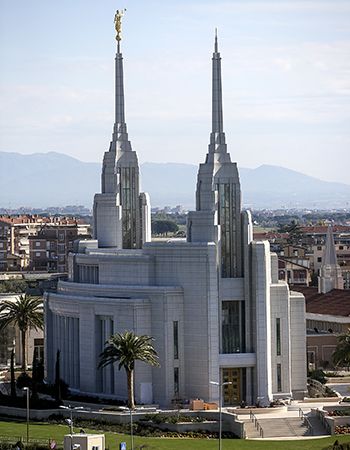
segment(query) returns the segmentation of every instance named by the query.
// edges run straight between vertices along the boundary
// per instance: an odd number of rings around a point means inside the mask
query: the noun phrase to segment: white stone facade
[[[270,253],[268,242],[252,242],[252,223],[250,212],[241,212],[240,185],[236,164],[231,162],[226,147],[222,121],[221,60],[216,40],[213,58],[213,125],[206,162],[199,167],[196,211],[190,213],[188,219],[187,241],[150,242],[149,203],[145,195],[141,198],[142,249],[124,249],[122,245],[105,245],[105,238],[110,232],[96,233],[96,241],[80,242],[76,254],[72,255],[69,282],[59,282],[57,293],[46,294],[46,319],[47,377],[53,381],[56,349],[60,349],[63,379],[78,391],[125,399],[127,395],[125,374],[116,367],[96,369],[104,343],[111,333],[128,330],[153,336],[162,368],[153,368],[142,363],[136,364],[135,379],[136,402],[169,405],[175,399],[203,398],[208,401],[218,401],[219,389],[210,381],[231,381],[223,390],[223,404],[236,404],[242,402],[267,404],[276,397],[290,396],[301,397],[306,389],[305,305],[303,296],[290,292],[286,283],[278,281],[277,257]],[[115,233],[115,241],[123,240],[123,231],[118,235],[118,202],[113,200],[112,213],[100,213],[98,226]],[[97,195],[95,215],[102,209]]]

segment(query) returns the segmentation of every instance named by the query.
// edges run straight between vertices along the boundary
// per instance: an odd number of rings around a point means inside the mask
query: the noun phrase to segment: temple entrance
[[[223,385],[223,405],[236,405],[240,404],[241,400],[241,368],[226,368],[222,370],[222,379],[223,383],[228,382],[233,383],[228,385]]]

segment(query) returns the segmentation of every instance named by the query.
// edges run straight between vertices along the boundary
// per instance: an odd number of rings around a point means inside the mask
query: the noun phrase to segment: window
[[[136,225],[136,210],[138,206],[137,189],[137,174],[134,167],[124,167],[118,169],[120,176],[120,196],[122,207],[122,226],[123,244],[123,248],[134,248],[137,246]]]
[[[281,375],[281,364],[277,364],[277,392],[282,392],[282,380]]]
[[[174,396],[178,396],[179,392],[179,369],[180,368],[176,367],[174,369]]]
[[[0,248],[3,248],[4,246],[3,242],[0,242]]]
[[[178,321],[174,321],[173,324],[173,332],[174,350],[174,359],[177,360],[178,358]]]
[[[318,257],[317,260],[317,262],[322,262],[322,257]]]
[[[99,268],[98,266],[88,265],[78,265],[78,278],[76,281],[83,283],[98,284],[99,282]]]
[[[339,250],[343,250],[345,248],[342,246],[343,245],[339,246]]]
[[[222,337],[221,350],[223,354],[238,353],[244,351],[244,302],[238,301],[223,301],[222,304],[221,320],[222,332]]]
[[[35,244],[36,247],[40,247],[40,241],[36,241]]]
[[[234,277],[238,276],[237,269],[237,264],[236,233],[236,206],[235,202],[237,197],[236,186],[235,184],[225,183],[217,184],[218,198],[218,218],[221,229],[221,277],[226,278]]]
[[[41,255],[41,253],[39,252],[35,252],[35,256],[38,257],[42,256]]]
[[[36,338],[35,340],[34,338],[34,351],[36,351],[36,353],[37,359],[43,362],[44,360],[44,339],[40,338]]]
[[[320,251],[322,250],[322,246],[317,246],[317,250]]]
[[[276,352],[277,356],[280,356],[281,354],[281,327],[280,318],[276,318]]]

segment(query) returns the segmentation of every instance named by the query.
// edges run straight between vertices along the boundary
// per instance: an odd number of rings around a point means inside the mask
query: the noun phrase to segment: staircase
[[[247,439],[258,438],[291,437],[310,436],[309,431],[307,425],[298,417],[289,417],[287,418],[270,418],[259,419],[259,423],[262,429],[263,435],[262,437],[259,432],[255,427],[253,422],[249,419],[244,419],[244,427]]]

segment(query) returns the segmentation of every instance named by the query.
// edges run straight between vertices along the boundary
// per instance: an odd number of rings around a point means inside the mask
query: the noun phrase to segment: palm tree
[[[27,332],[30,329],[43,329],[44,321],[42,307],[42,299],[39,297],[34,297],[24,294],[19,296],[16,301],[6,300],[1,303],[0,308],[0,330],[4,329],[9,325],[13,325],[18,326],[21,334],[22,356],[22,371],[25,372],[27,368],[26,342]]]
[[[348,329],[348,331],[337,338],[338,341],[337,346],[332,356],[333,362],[336,366],[350,366],[350,329]]]
[[[127,374],[128,396],[128,408],[135,409],[134,395],[134,371],[135,361],[139,360],[151,365],[159,367],[160,366],[157,353],[152,344],[153,338],[146,335],[137,336],[132,331],[126,331],[123,333],[116,333],[110,337],[106,343],[103,351],[100,355],[100,361],[98,367],[102,368],[119,361],[118,369],[124,368]]]

